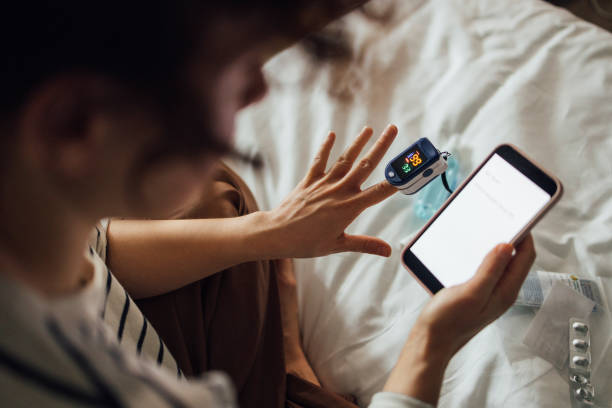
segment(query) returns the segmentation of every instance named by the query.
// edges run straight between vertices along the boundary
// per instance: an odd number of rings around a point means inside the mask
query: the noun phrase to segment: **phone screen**
[[[495,153],[490,158],[438,217],[411,246],[411,251],[419,260],[445,287],[463,283],[472,277],[488,252],[499,243],[509,243],[521,231],[553,197],[499,155]]]

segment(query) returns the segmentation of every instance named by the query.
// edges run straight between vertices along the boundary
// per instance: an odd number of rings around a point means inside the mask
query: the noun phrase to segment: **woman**
[[[248,192],[234,173],[218,169],[218,158],[233,151],[230,143],[235,112],[262,97],[266,89],[260,65],[272,53],[353,6],[355,2],[235,1],[211,5],[206,2],[72,2],[10,5],[2,14],[2,48],[6,52],[0,120],[2,135],[2,225],[0,237],[0,301],[5,312],[0,318],[0,397],[7,406],[234,406],[237,398],[243,406],[350,406],[351,402],[321,389],[301,350],[290,262],[278,259],[323,255],[348,250],[388,256],[391,248],[378,238],[346,235],[343,230],[364,209],[390,196],[395,190],[384,182],[362,192],[360,187],[390,145],[398,130],[390,125],[362,160],[356,160],[373,131],[366,127],[327,172],[326,165],[334,138],[331,133],[303,181],[275,211],[256,212]],[[459,348],[511,304],[534,258],[533,243],[529,237],[513,252],[509,245],[499,245],[485,260],[474,278],[463,285],[443,290],[428,303],[411,332],[405,348],[382,393],[376,394],[371,407],[416,407],[436,403],[445,366]],[[91,230],[99,219],[110,216],[154,221],[112,220],[107,238],[104,229]],[[128,294],[137,297],[154,324],[149,324]],[[224,369],[238,387],[238,398],[226,376],[210,369]],[[170,352],[157,335],[156,328],[171,345]],[[186,380],[181,370],[201,377]],[[114,278],[104,261],[117,271]],[[160,219],[188,217],[189,221]]]

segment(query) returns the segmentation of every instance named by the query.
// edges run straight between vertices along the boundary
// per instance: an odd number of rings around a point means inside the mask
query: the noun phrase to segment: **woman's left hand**
[[[536,256],[533,239],[530,233],[517,247],[514,256],[512,244],[499,244],[487,255],[473,277],[463,284],[444,288],[435,294],[423,309],[411,330],[397,363],[385,385],[384,391],[404,394],[434,405],[437,403],[445,369],[452,356],[483,328],[503,314],[514,302],[528,273],[532,266]]]
[[[281,204],[278,208],[266,213],[266,222],[271,229],[266,231],[265,240],[269,251],[279,258],[308,257],[322,256],[333,253],[351,251],[386,256],[391,255],[391,246],[377,237],[345,234],[345,230],[361,212],[391,196],[397,190],[385,180],[362,191],[361,186],[382,159],[398,132],[394,125],[389,125],[366,155],[354,166],[358,156],[373,134],[373,130],[367,126],[326,173],[326,166],[335,138],[333,131],[328,135],[306,176]]]

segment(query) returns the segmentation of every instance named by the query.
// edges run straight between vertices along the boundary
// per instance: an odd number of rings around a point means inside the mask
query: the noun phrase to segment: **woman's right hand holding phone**
[[[400,357],[383,390],[407,395],[435,405],[438,399],[445,368],[453,355],[476,334],[506,311],[514,302],[525,278],[535,259],[535,250],[532,236],[528,235],[516,248],[516,252],[513,256],[513,245],[501,244],[495,247],[485,258],[474,277],[463,284],[442,289],[432,298],[422,311],[411,331]]]

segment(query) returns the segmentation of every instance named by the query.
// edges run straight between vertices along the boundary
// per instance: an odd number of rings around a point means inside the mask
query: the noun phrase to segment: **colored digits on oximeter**
[[[394,165],[398,171],[401,170],[401,174],[406,175],[423,164],[425,159],[422,152],[418,148],[414,148],[404,156],[395,162]]]
[[[417,149],[416,149],[408,155],[405,159],[405,160],[408,170],[404,172],[408,172],[412,169],[416,169],[419,165],[421,165],[423,161],[421,157],[421,152]]]

